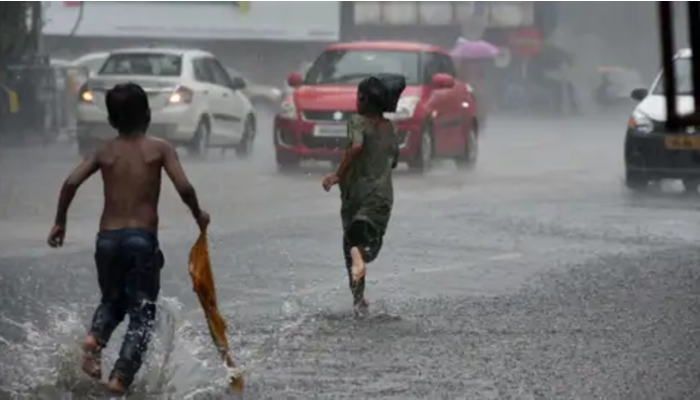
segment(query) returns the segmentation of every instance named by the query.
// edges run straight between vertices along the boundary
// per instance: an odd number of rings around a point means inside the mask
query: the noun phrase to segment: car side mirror
[[[455,86],[455,81],[453,77],[447,74],[442,73],[438,73],[432,76],[432,86],[437,89],[449,89]]]
[[[246,88],[246,83],[244,79],[240,77],[232,77],[231,89],[236,90],[241,90]]]
[[[641,101],[648,96],[648,89],[644,88],[637,88],[632,91],[630,95],[632,99],[637,101]]]
[[[293,88],[294,88],[298,87],[302,85],[303,81],[301,74],[297,72],[288,75],[287,80],[288,85]]]

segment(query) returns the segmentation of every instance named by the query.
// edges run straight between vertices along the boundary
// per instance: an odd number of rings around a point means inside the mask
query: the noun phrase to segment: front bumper
[[[162,138],[175,143],[187,143],[192,140],[199,121],[199,115],[192,106],[185,105],[178,105],[152,111],[151,120],[148,130],[148,135]],[[109,125],[107,112],[94,104],[82,104],[78,106],[77,120],[77,139],[84,141],[105,141],[117,136],[116,130]]]
[[[319,123],[295,119],[290,119],[276,116],[274,123],[274,145],[278,154],[284,154],[304,159],[326,161],[338,161],[347,147],[347,140],[346,136],[320,137],[314,135],[314,129]],[[409,119],[395,122],[399,137],[400,147],[399,157],[400,161],[408,161],[418,156],[418,151],[423,124],[418,120]]]
[[[641,174],[650,179],[700,179],[700,150],[670,150],[665,147],[664,139],[669,134],[659,133],[653,133],[646,135],[641,135],[632,130],[627,130],[624,149],[625,165],[627,170],[633,172]]]

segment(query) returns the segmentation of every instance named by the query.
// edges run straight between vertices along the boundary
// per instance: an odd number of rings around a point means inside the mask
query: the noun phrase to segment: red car
[[[469,168],[475,165],[478,153],[479,123],[476,118],[476,105],[467,84],[456,79],[455,67],[451,58],[445,50],[431,45],[406,42],[353,42],[336,44],[326,48],[310,67],[303,78],[298,72],[288,75],[288,84],[293,90],[283,103],[281,112],[276,115],[274,125],[274,143],[278,168],[282,170],[296,167],[305,159],[339,162],[346,145],[346,119],[356,110],[356,86],[363,78],[376,73],[398,73],[405,76],[407,85],[398,104],[397,111],[390,116],[395,122],[401,139],[400,160],[413,169],[424,172],[435,158],[451,158],[461,167]]]

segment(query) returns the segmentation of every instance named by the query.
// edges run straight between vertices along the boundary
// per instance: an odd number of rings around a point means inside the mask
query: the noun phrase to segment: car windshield
[[[692,74],[692,65],[691,58],[676,58],[673,63],[675,72],[677,95],[693,95]],[[659,74],[653,93],[653,94],[660,95],[664,94],[663,72]]]
[[[396,73],[405,76],[408,85],[415,85],[420,83],[420,57],[418,52],[371,50],[331,50],[321,54],[318,59],[314,62],[306,73],[305,84],[313,85],[318,84],[357,84],[364,78],[374,74],[385,73]]]
[[[172,77],[180,76],[182,67],[182,59],[181,55],[152,53],[119,53],[110,55],[102,67],[99,73],[101,75],[130,75],[149,76]]]

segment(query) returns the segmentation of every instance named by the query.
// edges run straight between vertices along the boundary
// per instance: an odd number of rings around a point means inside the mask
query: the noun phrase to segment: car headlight
[[[283,118],[292,119],[297,119],[297,111],[293,97],[290,95],[282,102],[281,109],[278,115]]]
[[[629,119],[628,123],[628,127],[633,130],[639,133],[644,134],[648,134],[652,132],[654,128],[652,120],[647,116],[643,113],[635,110]]]
[[[84,103],[92,103],[94,99],[94,96],[92,91],[87,85],[83,85],[79,90],[79,102]]]
[[[417,107],[420,101],[420,97],[416,96],[404,96],[399,99],[395,113],[387,113],[386,118],[394,120],[400,120],[412,118]]]

